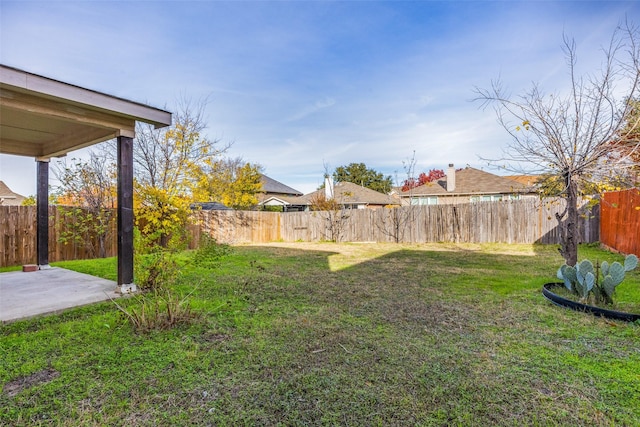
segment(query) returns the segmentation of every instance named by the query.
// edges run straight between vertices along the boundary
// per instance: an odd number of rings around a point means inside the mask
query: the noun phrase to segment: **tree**
[[[638,150],[638,142],[640,142],[640,99],[634,99],[629,101],[631,107],[627,113],[624,126],[617,136],[617,139],[613,141],[613,145],[614,149],[620,151],[623,156],[626,155],[633,159],[633,163],[640,164],[640,150]],[[636,176],[639,173],[637,166],[635,169]]]
[[[347,221],[350,216],[344,206],[339,203],[335,198],[328,198],[324,192],[318,191],[310,200],[311,206],[311,210],[318,212],[326,222],[326,226],[321,228],[320,232],[325,240],[336,242],[340,241],[344,233]]]
[[[235,209],[249,209],[258,203],[257,194],[262,192],[261,165],[246,163],[241,157],[235,158],[224,158],[202,168],[194,190],[194,199],[201,201],[217,201]]]
[[[563,40],[570,78],[567,92],[546,95],[537,84],[517,98],[509,96],[498,81],[493,82],[490,89],[476,89],[478,98],[484,105],[493,104],[500,124],[512,137],[502,159],[496,159],[512,171],[523,172],[525,164],[558,180],[558,195],[566,200],[566,207],[563,212],[556,215],[561,237],[560,252],[567,264],[572,266],[576,264],[579,239],[578,228],[578,208],[581,189],[595,182],[619,181],[637,163],[629,153],[638,151],[640,142],[629,142],[628,151],[612,150],[612,143],[618,140],[633,109],[633,104],[630,100],[638,99],[640,88],[640,40],[637,26],[627,23],[615,30],[608,46],[603,49],[604,61],[600,73],[584,76],[579,75],[576,67],[577,55],[575,42],[565,36]]]
[[[401,189],[403,191],[407,191],[414,188],[418,187],[427,183],[436,181],[441,178],[445,177],[445,172],[440,169],[432,169],[427,173],[423,172],[419,174],[418,179],[411,177],[405,180]]]
[[[230,145],[220,146],[220,141],[207,139],[202,133],[206,127],[204,116],[205,101],[195,104],[188,100],[180,100],[174,116],[174,124],[168,128],[156,129],[147,124],[139,124],[136,129],[136,138],[134,146],[134,166],[136,171],[135,194],[136,221],[142,234],[158,241],[162,247],[166,247],[171,236],[179,236],[183,234],[193,198],[194,189],[206,166],[212,166]]]
[[[104,154],[91,150],[89,160],[72,159],[70,165],[64,160],[54,166],[54,173],[60,183],[57,188],[56,201],[58,205],[72,206],[76,209],[65,209],[61,210],[62,215],[70,217],[69,229],[61,234],[62,241],[67,242],[82,243],[91,251],[99,257],[106,257],[106,242],[110,238],[111,226],[116,216],[116,174],[115,165],[108,162]],[[97,242],[97,248],[93,247],[93,235]]]
[[[21,202],[21,206],[36,206],[37,200],[35,196],[36,195],[32,195],[28,196]]]
[[[386,176],[372,169],[367,168],[364,163],[352,163],[347,166],[340,166],[336,168],[333,174],[333,177],[336,182],[351,182],[385,194],[391,192],[392,182],[391,176]]]

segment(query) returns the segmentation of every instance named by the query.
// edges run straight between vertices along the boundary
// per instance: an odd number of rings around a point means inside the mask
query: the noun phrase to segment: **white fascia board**
[[[163,110],[77,86],[1,65],[0,66],[0,82],[29,92],[36,92],[44,96],[60,99],[97,109],[104,110],[120,115],[127,116],[136,120],[152,124],[157,128],[171,125],[171,113]]]

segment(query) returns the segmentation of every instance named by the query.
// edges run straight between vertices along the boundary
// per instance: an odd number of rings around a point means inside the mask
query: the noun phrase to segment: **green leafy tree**
[[[555,185],[549,185],[549,189],[557,188],[557,195],[566,200],[566,207],[563,212],[556,214],[560,233],[560,251],[568,266],[576,266],[579,238],[579,215],[580,189],[598,183],[618,182],[626,178],[637,163],[632,157],[612,149],[612,144],[626,127],[634,105],[627,100],[640,98],[640,38],[637,27],[628,23],[615,31],[608,47],[603,49],[604,57],[602,68],[599,73],[581,77],[576,70],[576,46],[574,41],[564,37],[564,45],[570,80],[568,86],[563,92],[548,95],[536,84],[528,91],[516,98],[509,95],[498,82],[494,82],[490,89],[477,89],[478,98],[484,105],[491,104],[495,106],[499,122],[512,138],[505,152],[505,158],[495,160],[508,169],[522,173],[528,169],[555,178]],[[640,141],[630,141],[626,149],[636,153],[640,148]]]
[[[333,174],[333,177],[336,182],[349,182],[386,194],[391,191],[392,184],[392,180],[391,176],[385,176],[381,173],[369,168],[368,169],[364,163],[352,163],[346,166],[340,166],[336,168]]]

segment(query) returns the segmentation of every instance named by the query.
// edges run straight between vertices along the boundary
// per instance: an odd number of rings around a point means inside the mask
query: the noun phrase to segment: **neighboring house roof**
[[[217,202],[197,202],[199,203],[194,203],[190,206],[192,210],[198,208],[202,210],[233,210],[233,209],[221,203]]]
[[[540,176],[536,175],[511,175],[509,176],[503,176],[506,178],[520,183],[528,187],[533,187],[537,184],[539,179],[540,179]]]
[[[339,182],[334,185],[334,199],[339,203],[343,205],[396,205],[400,204],[396,198],[350,182]],[[323,196],[326,193],[324,188],[305,195],[299,199],[305,200],[305,204],[311,205],[314,198]]]
[[[23,201],[26,197],[14,192],[2,181],[0,181],[0,205],[10,206],[14,206],[21,205]]]
[[[262,205],[293,205],[302,206],[307,205],[306,199],[303,199],[303,197],[297,196],[289,196],[275,195],[273,196],[265,196],[264,200],[259,203]]]
[[[303,193],[288,186],[282,183],[263,174],[262,173],[261,178],[263,188],[263,192],[267,194],[274,194],[294,196],[302,196]]]
[[[523,184],[505,177],[496,175],[477,169],[471,167],[467,167],[455,172],[455,187],[453,191],[447,191],[447,176],[441,179],[415,188],[401,193],[402,197],[428,196],[432,195],[439,196],[494,194],[502,194],[528,192],[528,188]]]

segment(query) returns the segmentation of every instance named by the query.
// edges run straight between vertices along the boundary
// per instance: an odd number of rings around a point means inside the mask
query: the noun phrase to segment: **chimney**
[[[325,193],[325,198],[326,200],[330,200],[334,199],[334,186],[332,177],[329,175],[325,175],[324,189]]]
[[[447,172],[446,176],[447,180],[446,182],[447,188],[446,187],[447,192],[452,192],[455,190],[456,182],[455,177],[456,179],[456,171],[453,163],[450,163]]]

